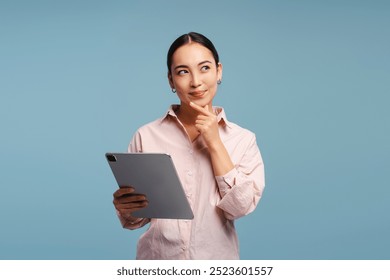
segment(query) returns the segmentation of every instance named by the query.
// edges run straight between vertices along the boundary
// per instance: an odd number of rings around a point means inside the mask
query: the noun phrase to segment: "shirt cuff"
[[[235,181],[236,177],[238,174],[238,170],[235,168],[233,168],[233,169],[224,175],[215,177],[219,188],[220,193],[222,197],[235,185]]]

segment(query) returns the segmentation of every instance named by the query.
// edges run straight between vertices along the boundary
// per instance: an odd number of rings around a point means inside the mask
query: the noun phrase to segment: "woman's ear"
[[[222,80],[222,78],[223,68],[222,63],[218,63],[217,68],[217,72],[218,80]]]
[[[169,71],[167,75],[170,86],[172,89],[175,88],[173,81],[172,76],[170,72]]]

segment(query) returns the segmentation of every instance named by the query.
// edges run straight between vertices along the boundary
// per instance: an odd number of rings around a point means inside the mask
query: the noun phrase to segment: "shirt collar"
[[[222,108],[223,107],[213,106],[213,110],[214,112],[217,116],[218,123],[224,126],[226,125],[227,127],[231,128],[231,124],[230,123],[227,119],[224,109]],[[176,111],[179,109],[180,105],[176,104],[174,104],[170,106],[167,111],[163,118],[161,119],[161,123],[162,122],[168,118],[171,117],[177,119]]]

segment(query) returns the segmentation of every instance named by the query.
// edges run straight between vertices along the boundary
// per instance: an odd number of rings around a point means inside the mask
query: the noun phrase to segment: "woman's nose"
[[[191,81],[190,86],[195,88],[200,86],[201,85],[201,81],[199,76],[196,74],[192,74],[191,79],[192,77]]]

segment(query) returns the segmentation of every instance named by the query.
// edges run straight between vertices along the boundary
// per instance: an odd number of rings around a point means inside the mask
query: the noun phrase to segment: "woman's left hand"
[[[208,105],[202,107],[190,101],[190,106],[194,109],[199,112],[199,114],[196,119],[195,124],[196,128],[202,136],[208,147],[213,146],[213,144],[219,143],[220,139],[218,128],[218,120],[216,115],[209,111]]]
[[[207,146],[210,153],[211,161],[213,169],[215,176],[221,176],[226,174],[234,168],[233,163],[220,137],[218,127],[218,120],[216,115],[209,111],[208,105],[202,107],[190,101],[190,106],[194,109],[199,112],[195,122],[195,126],[205,141]]]

